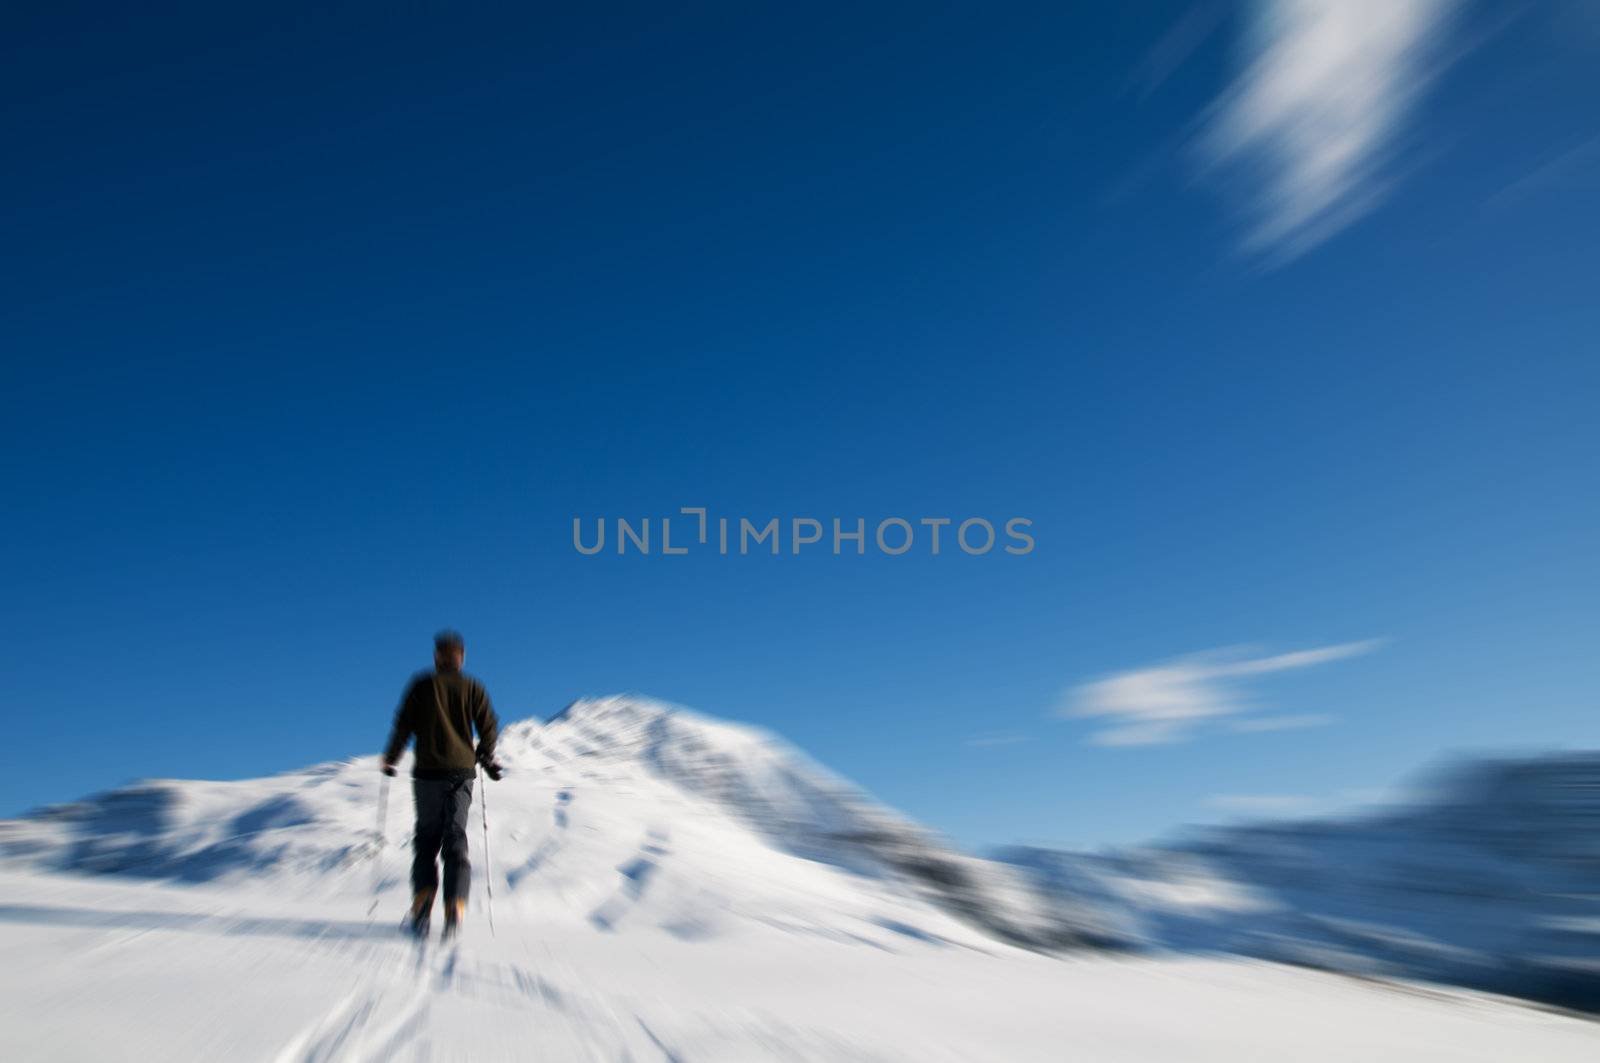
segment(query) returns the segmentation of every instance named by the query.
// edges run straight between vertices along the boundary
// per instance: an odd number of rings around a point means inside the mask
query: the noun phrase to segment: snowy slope
[[[768,735],[642,699],[611,698],[575,703],[545,726],[529,719],[506,727],[499,750],[511,777],[489,790],[492,850],[505,910],[540,907],[553,889],[570,905],[581,889],[595,893],[588,917],[597,924],[640,919],[682,931],[743,920],[814,923],[810,930],[845,936],[889,924],[937,937],[1073,942],[1045,921],[1044,909],[1017,870],[961,855]],[[149,781],[0,825],[0,858],[7,866],[202,883],[271,882],[274,889],[318,895],[370,895],[379,781],[370,757],[245,782]],[[387,833],[384,889],[401,891],[410,798],[403,778],[397,782]],[[798,890],[830,899],[792,912],[788,899]]]
[[[501,749],[511,775],[487,788],[489,861],[479,800],[471,820],[475,878],[470,925],[459,947],[419,949],[394,933],[405,902],[409,802],[403,778],[392,785],[386,832],[374,836],[381,781],[371,756],[243,782],[151,781],[0,824],[0,946],[0,1029],[22,1058],[276,1059],[1187,1059],[1380,1057],[1400,1043],[1408,1058],[1596,1058],[1595,1025],[1465,993],[1397,991],[1314,972],[1255,962],[1138,958],[1084,946],[1119,936],[1086,907],[1039,895],[1026,871],[964,856],[771,737],[639,698],[581,701],[547,724],[527,721],[508,726]]]
[[[1078,910],[1088,901],[1126,940],[1183,951],[1221,951],[1360,974],[1440,981],[1600,1012],[1600,753],[1458,764],[1426,786],[1427,800],[1401,811],[1344,820],[1274,823],[1204,832],[1175,845],[1100,856],[1014,848],[1001,857],[1033,873],[1043,892]]]

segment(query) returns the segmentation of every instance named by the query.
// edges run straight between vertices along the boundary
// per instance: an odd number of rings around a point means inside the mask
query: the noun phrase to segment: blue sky
[[[635,690],[774,729],[895,805],[969,844],[1125,842],[1242,810],[1340,805],[1391,786],[1448,750],[1594,746],[1600,376],[1594,247],[1600,246],[1600,24],[1585,5],[1464,6],[1414,1],[1348,25],[1314,5],[1152,5],[1133,10],[713,7],[602,13],[39,9],[6,16],[4,245],[4,629],[10,690],[0,810],[9,813],[143,776],[250,776],[378,749],[399,691],[439,626],[458,626],[504,717],[550,714],[575,696]],[[1031,554],[579,556],[572,518],[661,518],[684,505],[738,518],[1026,517],[1038,544]]]

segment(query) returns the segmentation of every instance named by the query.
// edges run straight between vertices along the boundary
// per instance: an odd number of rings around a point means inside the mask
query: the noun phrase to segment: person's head
[[[452,630],[438,632],[434,640],[434,656],[436,669],[445,670],[459,670],[464,664],[464,641],[459,633]]]

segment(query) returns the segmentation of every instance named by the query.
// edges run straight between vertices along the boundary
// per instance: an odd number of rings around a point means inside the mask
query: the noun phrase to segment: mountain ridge
[[[1028,870],[1040,891],[1079,908],[1088,904],[1125,939],[1147,949],[1235,954],[1374,977],[1424,979],[1517,996],[1591,1012],[1600,1011],[1600,750],[1456,761],[1432,770],[1425,798],[1401,807],[1354,816],[1278,821],[1199,829],[1162,844],[1087,854],[1019,846],[999,850],[996,858]]]

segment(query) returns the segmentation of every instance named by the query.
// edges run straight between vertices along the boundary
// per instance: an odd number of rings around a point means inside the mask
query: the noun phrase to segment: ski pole
[[[486,907],[492,937],[495,933],[492,909],[492,868],[489,845],[489,832],[487,820],[487,787],[483,782],[481,766],[477,767],[479,784],[482,794],[480,811],[483,824],[484,838],[485,883],[487,902]]]
[[[382,880],[382,854],[385,844],[387,795],[389,786],[389,777],[385,775],[381,777],[377,816],[377,823],[375,833],[374,869],[373,884],[373,898],[368,911],[369,918],[375,914],[380,899]]]

